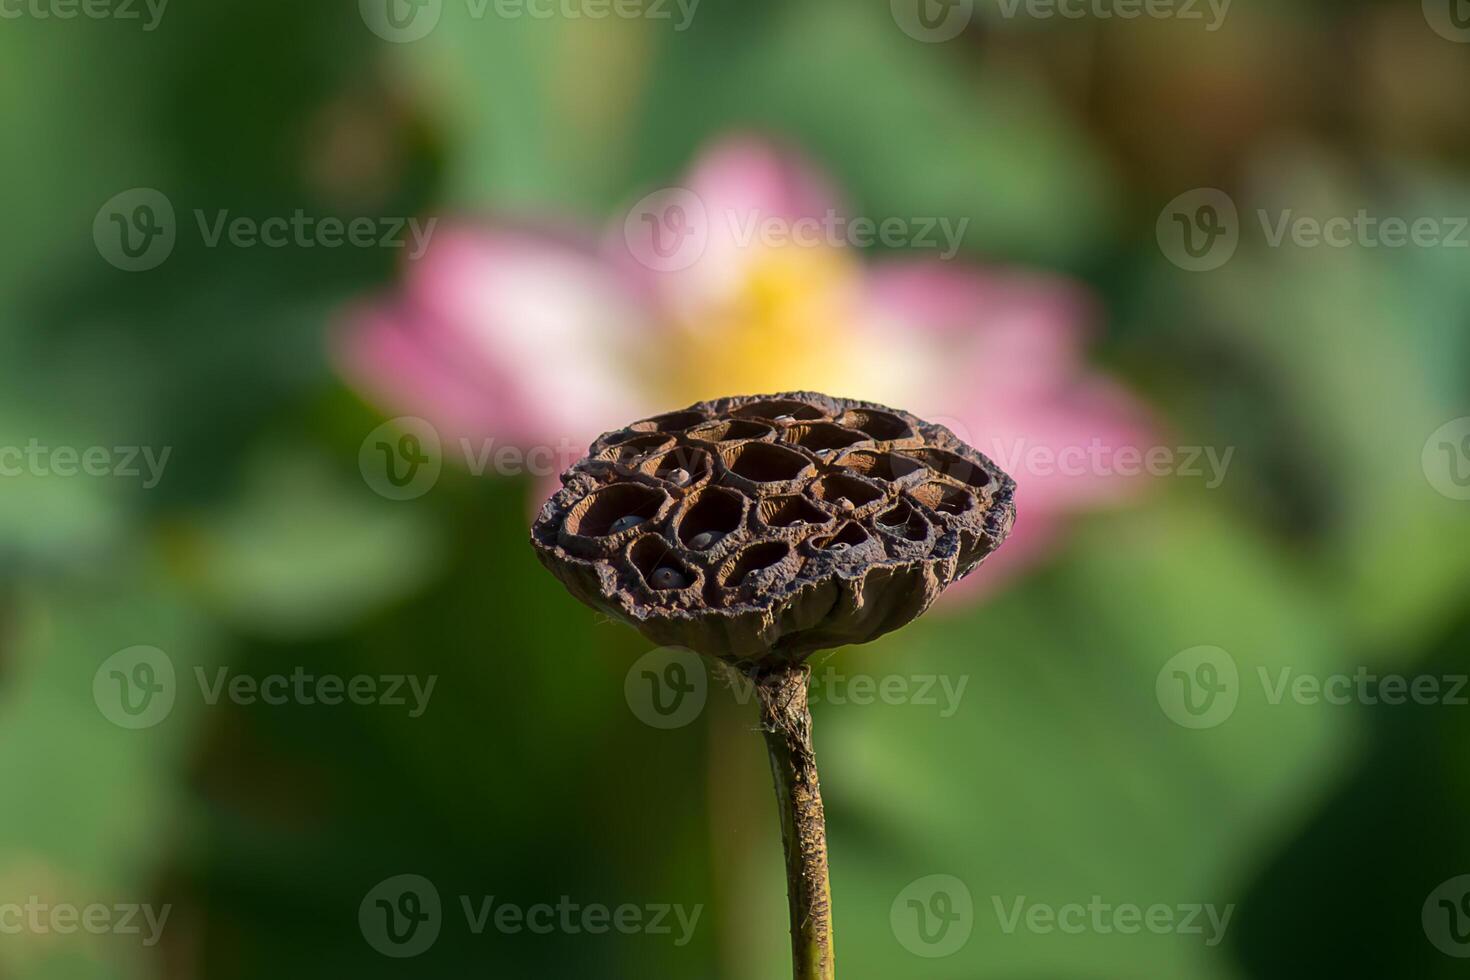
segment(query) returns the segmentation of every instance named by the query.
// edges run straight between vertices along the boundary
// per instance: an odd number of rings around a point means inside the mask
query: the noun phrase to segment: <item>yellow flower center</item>
[[[731,395],[809,389],[840,394],[854,383],[859,355],[852,331],[861,313],[859,291],[861,287],[860,269],[851,254],[836,248],[788,245],[763,249],[745,263],[739,279],[707,308],[685,315],[691,322],[678,322],[671,364],[662,384],[675,392],[671,404]]]

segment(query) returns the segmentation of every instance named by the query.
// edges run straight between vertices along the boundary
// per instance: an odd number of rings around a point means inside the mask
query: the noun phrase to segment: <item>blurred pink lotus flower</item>
[[[601,432],[630,420],[725,395],[807,389],[892,404],[948,426],[1016,477],[1020,512],[1012,538],[970,581],[993,582],[1037,558],[1054,539],[1066,514],[1125,500],[1140,484],[1104,461],[1120,450],[1150,445],[1149,413],[1123,387],[1089,368],[1082,357],[1092,306],[1078,286],[1046,275],[982,268],[931,258],[864,263],[849,242],[863,227],[833,221],[840,212],[829,183],[802,158],[755,137],[723,139],[699,158],[681,187],[648,196],[597,240],[491,224],[440,227],[422,258],[409,264],[399,293],[349,310],[333,339],[333,355],[343,375],[372,401],[393,412],[423,417],[437,428],[446,445],[576,448],[567,465]]]

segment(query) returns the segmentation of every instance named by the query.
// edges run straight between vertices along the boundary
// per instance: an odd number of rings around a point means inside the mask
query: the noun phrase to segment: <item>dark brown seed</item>
[[[688,484],[691,478],[691,474],[686,470],[681,468],[672,469],[659,471],[658,477],[676,486],[682,487]]]
[[[694,535],[688,542],[689,547],[695,550],[702,551],[712,547],[718,540],[722,536],[710,531],[705,531]]]
[[[644,518],[634,515],[626,515],[613,522],[609,529],[609,534],[616,534],[637,526],[643,522]]]
[[[674,569],[665,566],[655,570],[652,577],[652,584],[658,589],[678,589],[686,587],[688,583],[686,577]]]

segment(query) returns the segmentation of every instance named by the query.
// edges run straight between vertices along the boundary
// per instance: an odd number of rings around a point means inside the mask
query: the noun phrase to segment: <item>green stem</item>
[[[835,980],[825,820],[811,735],[812,723],[808,705],[809,668],[801,665],[752,677],[760,706],[761,720],[775,783],[785,853],[795,980]]]

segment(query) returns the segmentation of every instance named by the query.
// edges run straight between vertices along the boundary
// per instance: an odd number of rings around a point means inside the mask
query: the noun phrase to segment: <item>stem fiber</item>
[[[760,708],[761,722],[775,782],[785,856],[795,980],[834,980],[835,976],[825,818],[812,739],[812,722],[808,702],[809,666],[790,667],[752,676]]]

